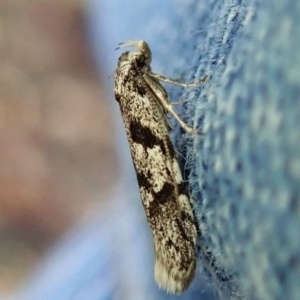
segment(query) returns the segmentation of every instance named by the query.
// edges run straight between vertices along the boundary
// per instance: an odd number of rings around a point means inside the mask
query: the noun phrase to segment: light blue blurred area
[[[110,198],[111,209],[106,212],[106,218],[93,221],[85,227],[76,229],[51,252],[26,288],[22,291],[24,300],[57,299],[61,300],[90,299],[214,299],[211,289],[223,299],[300,299],[300,241],[299,237],[300,219],[300,45],[300,4],[296,1],[204,1],[102,1],[94,0],[89,2],[87,13],[91,45],[107,92],[116,126],[116,146],[118,150],[120,165],[120,186]],[[189,81],[207,74],[209,78],[203,86],[189,91],[167,86],[173,100],[182,97],[185,101],[181,109],[181,115],[192,126],[202,129],[205,133],[205,137],[194,137],[186,134],[175,124],[174,142],[182,158],[181,163],[190,186],[191,194],[196,202],[196,211],[200,225],[199,244],[209,252],[209,258],[200,251],[196,277],[188,291],[180,297],[170,297],[157,289],[153,277],[153,256],[150,234],[141,205],[119,110],[113,96],[113,81],[109,77],[114,71],[120,51],[113,51],[118,43],[130,39],[145,39],[153,51],[153,68],[155,72]]]

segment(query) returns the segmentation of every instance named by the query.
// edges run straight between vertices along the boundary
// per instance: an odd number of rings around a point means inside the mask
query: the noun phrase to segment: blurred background
[[[88,40],[85,17],[86,3],[79,0],[48,0],[42,1],[0,0],[0,171],[0,295],[9,295],[19,288],[51,246],[75,225],[92,217],[96,206],[99,214],[99,204],[105,215],[105,201],[101,200],[109,190],[116,173],[115,155],[112,143],[113,131],[107,105]]]

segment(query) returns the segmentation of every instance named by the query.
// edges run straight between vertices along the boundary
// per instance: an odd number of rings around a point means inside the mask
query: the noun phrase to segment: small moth
[[[146,41],[128,41],[120,44],[118,48],[130,46],[135,46],[137,50],[124,52],[118,60],[118,65],[114,74],[115,90],[115,97],[119,105],[125,127],[138,182],[143,205],[152,232],[155,256],[155,278],[159,287],[173,294],[179,294],[186,290],[194,276],[196,265],[195,249],[197,231],[193,211],[193,201],[187,193],[174,149],[169,134],[171,127],[166,113],[171,113],[177,120],[186,132],[195,134],[204,134],[186,125],[174,110],[167,93],[160,81],[176,84],[185,87],[196,87],[207,79],[205,75],[199,82],[186,84],[152,73],[150,65],[151,61],[151,51]]]

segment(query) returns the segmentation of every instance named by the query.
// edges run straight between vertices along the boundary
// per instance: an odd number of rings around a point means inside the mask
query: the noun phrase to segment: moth
[[[174,109],[165,88],[161,85],[160,81],[176,84],[185,87],[195,87],[204,82],[207,76],[195,83],[182,83],[151,72],[150,64],[152,57],[151,51],[147,43],[142,41],[129,41],[119,44],[118,49],[122,47],[134,46],[136,50],[124,52],[119,58],[117,68],[114,74],[114,88],[115,98],[119,104],[129,144],[144,208],[148,222],[152,231],[155,257],[155,278],[159,287],[173,294],[179,294],[186,290],[194,276],[196,265],[196,256],[195,252],[197,231],[195,218],[193,212],[193,201],[188,194],[184,183],[174,148],[169,135],[171,127],[167,114],[172,114],[186,132],[194,134],[204,134],[188,126],[178,115]]]

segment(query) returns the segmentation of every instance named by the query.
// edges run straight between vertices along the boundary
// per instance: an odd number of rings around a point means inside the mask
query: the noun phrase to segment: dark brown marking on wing
[[[161,146],[164,142],[158,138],[152,133],[151,129],[147,127],[142,125],[138,120],[131,120],[129,127],[129,130],[131,134],[132,141],[139,144],[144,145],[142,146],[148,148],[152,148],[155,146]]]
[[[138,172],[137,173],[137,177],[138,183],[140,188],[144,188],[147,191],[151,191],[153,187],[152,188],[152,184],[149,181],[148,177],[143,174],[144,173]]]
[[[159,214],[161,210],[161,207],[165,205],[169,202],[174,200],[174,194],[175,190],[173,185],[167,182],[166,181],[160,191],[156,193],[152,191],[153,201],[149,203],[149,217],[152,218]]]
[[[154,195],[160,205],[164,205],[166,203],[171,200],[172,202],[175,191],[174,186],[174,185],[170,183],[166,182],[165,182],[162,188],[159,192],[155,193]]]
[[[115,93],[115,98],[118,103],[120,103],[121,97],[119,94]]]
[[[184,194],[182,195],[187,195],[187,191],[186,184],[183,182],[179,183],[181,184],[177,184],[178,188],[178,193],[179,195]]]

